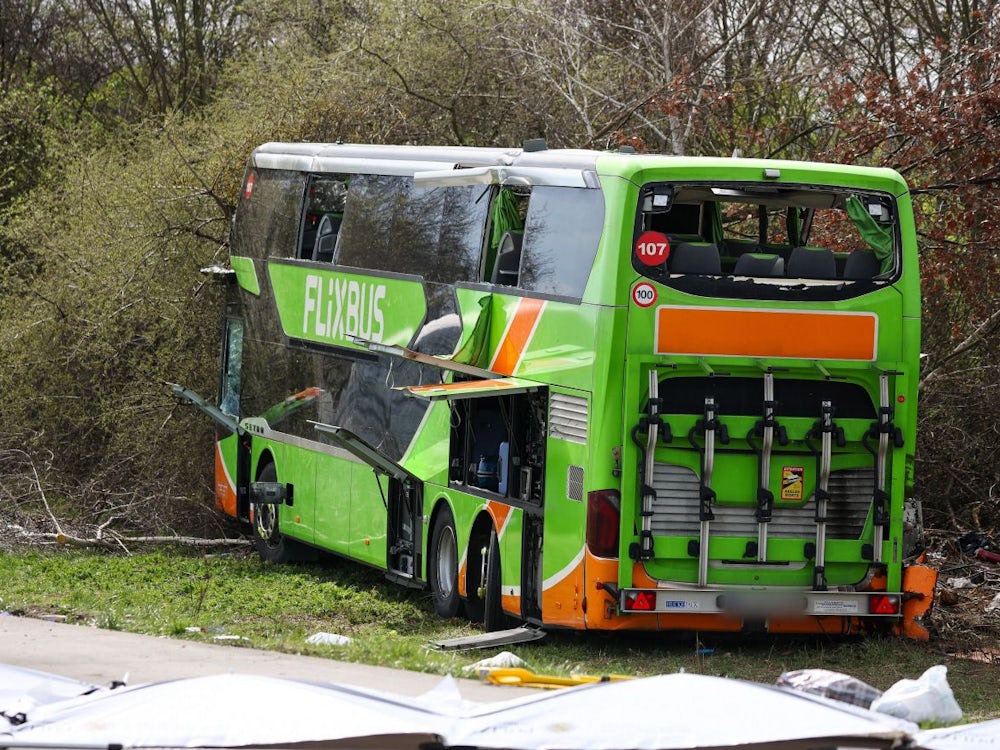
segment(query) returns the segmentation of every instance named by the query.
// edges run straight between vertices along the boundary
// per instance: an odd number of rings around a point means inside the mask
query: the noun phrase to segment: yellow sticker
[[[802,500],[804,496],[804,481],[803,483],[804,469],[802,466],[783,466],[782,473],[780,499],[789,501]]]

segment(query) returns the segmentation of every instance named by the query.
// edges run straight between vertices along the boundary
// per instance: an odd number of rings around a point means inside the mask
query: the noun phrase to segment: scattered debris
[[[988,614],[992,614],[997,612],[1000,608],[1000,594],[999,592],[987,606],[986,606],[984,611]]]
[[[930,722],[945,724],[954,723],[962,719],[962,711],[955,699],[947,679],[947,666],[937,665],[928,669],[916,680],[904,679],[895,683],[870,705],[872,710],[890,715],[917,723]]]
[[[567,677],[539,674],[523,668],[492,668],[480,670],[480,676],[484,681],[498,685],[554,689],[597,683],[615,682],[633,679],[632,677],[623,675],[572,675]]]
[[[946,653],[964,658],[982,658],[973,656],[985,650],[993,650],[1000,639],[1000,617],[987,609],[1000,591],[1000,566],[973,555],[987,537],[981,534],[974,535],[979,545],[973,545],[968,554],[961,546],[960,539],[966,539],[966,535],[940,532],[928,535],[930,564],[941,572],[935,595],[935,605],[930,614],[931,638]],[[959,588],[949,584],[952,579],[968,579],[973,585],[966,584]],[[996,663],[995,657],[989,657],[988,661]]]
[[[947,587],[958,590],[976,588],[977,584],[972,581],[971,578],[965,577],[953,577],[948,579],[944,582]]]
[[[525,667],[527,664],[523,659],[509,651],[502,651],[492,657],[486,658],[464,667],[464,671],[482,674],[484,670],[500,668],[514,668]]]
[[[777,681],[778,685],[829,698],[868,709],[876,699],[883,695],[881,691],[856,678],[838,672],[822,669],[803,669],[782,673]]]
[[[975,531],[970,531],[963,535],[958,539],[958,543],[964,554],[975,557],[990,562],[1000,562],[1000,553],[991,550],[992,544],[991,540],[987,537]]]
[[[324,632],[320,631],[306,638],[306,642],[313,645],[332,645],[341,646],[351,643],[351,638],[343,635]]]

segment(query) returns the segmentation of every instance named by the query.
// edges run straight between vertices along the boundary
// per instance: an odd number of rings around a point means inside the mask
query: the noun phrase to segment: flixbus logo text
[[[381,342],[385,331],[385,321],[381,304],[387,294],[385,285],[335,277],[324,280],[320,275],[306,275],[302,330],[307,337],[312,336],[333,339],[345,339],[355,337],[375,342]]]

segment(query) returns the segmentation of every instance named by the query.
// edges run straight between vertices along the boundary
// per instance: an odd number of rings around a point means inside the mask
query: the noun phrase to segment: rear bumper
[[[641,589],[630,588],[620,591],[618,602],[619,610],[626,614],[652,613],[661,614],[715,614],[761,618],[801,616],[874,617],[901,617],[903,595],[880,592],[852,592],[775,589],[736,589],[732,588],[715,590],[671,588]]]

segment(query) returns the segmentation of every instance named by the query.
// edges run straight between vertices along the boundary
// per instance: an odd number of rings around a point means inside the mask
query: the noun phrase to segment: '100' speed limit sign
[[[651,284],[647,282],[641,282],[634,287],[632,291],[632,299],[635,304],[640,307],[645,308],[649,307],[656,303],[657,299],[657,292],[655,287]]]

